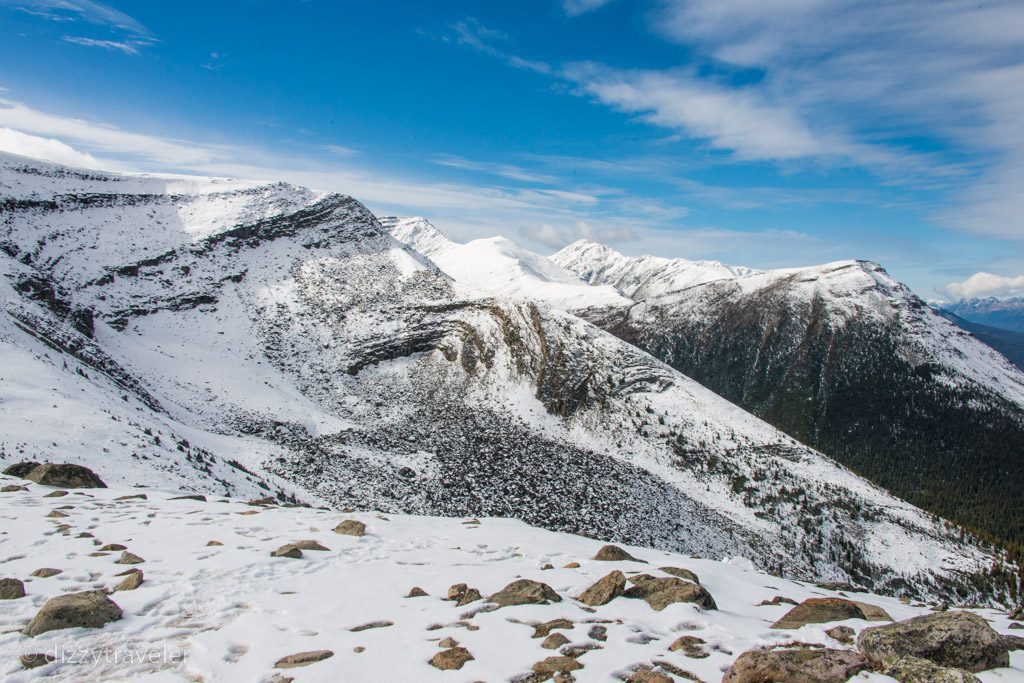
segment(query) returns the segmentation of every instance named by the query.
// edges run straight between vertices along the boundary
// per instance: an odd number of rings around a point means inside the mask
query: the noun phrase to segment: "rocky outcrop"
[[[888,617],[881,608],[866,605],[842,598],[809,598],[792,609],[772,625],[772,628],[783,629],[795,629],[811,623],[825,623],[850,619],[860,619],[869,620],[865,607],[877,620],[883,616]]]
[[[754,650],[743,653],[728,670],[721,683],[845,683],[852,677],[870,668],[866,659],[855,652],[829,649],[796,649],[792,650]]]
[[[102,628],[105,624],[122,619],[122,609],[108,597],[103,591],[95,590],[57,596],[48,600],[24,629],[25,635],[34,636],[50,631],[77,627]]]
[[[1009,665],[1008,648],[1002,637],[982,617],[963,611],[951,611],[927,615],[888,625],[864,629],[858,638],[858,647],[875,666],[889,667],[902,657],[917,657],[941,666],[976,672]]]
[[[669,605],[675,603],[693,603],[703,608],[712,610],[717,609],[717,605],[708,591],[700,585],[675,577],[656,577],[645,574],[633,576],[630,580],[634,585],[623,593],[624,597],[644,599],[653,609],[660,611]]]
[[[24,478],[42,485],[66,488],[106,488],[106,484],[89,468],[74,464],[52,464],[48,463],[37,466],[27,473]]]
[[[17,599],[26,596],[23,582],[15,578],[5,578],[0,580],[0,600],[13,599]]]
[[[559,602],[563,599],[548,585],[544,583],[526,579],[522,579],[510,583],[500,591],[488,597],[488,601],[503,607],[526,604],[547,604],[551,602]]]
[[[898,659],[881,669],[880,673],[893,678],[902,683],[980,683],[979,679],[970,672],[959,669],[940,666],[928,660],[917,657],[907,656]]]
[[[604,605],[624,593],[626,582],[625,576],[621,571],[615,570],[596,582],[575,599],[592,607]]]

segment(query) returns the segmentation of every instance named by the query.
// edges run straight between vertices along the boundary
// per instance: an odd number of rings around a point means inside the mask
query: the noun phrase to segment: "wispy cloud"
[[[950,283],[939,289],[940,294],[948,296],[953,300],[957,300],[991,296],[1000,297],[1012,296],[1024,294],[1024,275],[1016,276],[1002,276],[984,272],[979,272],[962,281]]]
[[[122,52],[126,54],[138,54],[138,46],[142,44],[135,41],[131,42],[97,39],[81,36],[64,36],[63,40],[67,42],[89,47],[94,47],[109,50]]]
[[[841,125],[847,138],[861,143],[910,137],[953,148],[952,156],[971,161],[957,170],[973,174],[949,184],[958,206],[936,212],[937,221],[959,229],[1007,238],[1024,238],[1024,145],[1024,30],[1024,5],[1014,0],[895,0],[883,3],[841,0],[662,0],[653,22],[656,31],[722,64],[763,70],[765,78],[748,89],[765,100],[782,103],[812,125]]]
[[[563,8],[566,14],[570,16],[576,16],[596,10],[612,2],[614,0],[563,0]]]
[[[0,4],[13,6],[23,11],[52,20],[64,22],[74,20],[79,20],[116,29],[138,36],[149,36],[150,32],[144,25],[129,15],[109,5],[91,0],[0,0]]]
[[[554,176],[537,173],[515,165],[476,161],[455,155],[440,155],[431,161],[437,165],[469,171],[484,173],[527,183],[553,183],[559,180]]]
[[[80,152],[69,145],[58,140],[32,135],[5,127],[0,127],[0,150],[24,156],[74,167],[104,170],[116,170],[116,166],[99,160],[93,155]]]

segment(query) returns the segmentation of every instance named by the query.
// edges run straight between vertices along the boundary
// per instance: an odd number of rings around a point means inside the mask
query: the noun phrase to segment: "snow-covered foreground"
[[[755,606],[778,595],[797,600],[838,593],[756,572],[746,560],[700,559],[642,548],[626,549],[648,563],[592,561],[601,541],[541,530],[510,519],[485,518],[476,523],[461,519],[247,505],[238,499],[170,500],[182,492],[150,488],[77,489],[62,497],[46,497],[55,489],[1,476],[0,485],[27,484],[29,490],[0,493],[0,576],[24,580],[27,596],[0,603],[0,675],[12,683],[46,676],[58,680],[113,680],[270,681],[277,674],[300,681],[500,681],[528,674],[533,664],[559,652],[543,648],[530,625],[563,617],[574,623],[565,646],[598,646],[579,657],[579,681],[614,680],[638,666],[667,662],[661,673],[688,672],[696,679],[714,682],[745,649],[795,641],[847,648],[824,633],[837,623],[781,631],[769,627],[790,605]],[[48,598],[64,593],[115,586],[125,565],[115,563],[121,552],[94,554],[114,542],[143,558],[144,581],[138,589],[111,594],[125,616],[101,629],[56,630],[30,638],[19,631]],[[671,604],[659,613],[642,600],[620,597],[592,610],[571,598],[614,569],[663,575],[664,565],[693,570],[718,604],[718,610],[704,610],[692,604]],[[485,612],[483,600],[459,607],[444,599],[451,584],[465,583],[487,596],[520,578],[546,582],[564,599],[558,604],[513,606]],[[449,637],[468,649],[474,658],[457,671],[441,671],[427,663]],[[928,607],[861,593],[850,597],[882,607],[898,620],[930,612]],[[275,662],[286,655],[328,649],[334,656],[298,669],[275,670]],[[1024,652],[1011,653],[1012,668],[981,673],[982,681],[1024,681]],[[330,550],[304,552],[301,558],[270,557],[283,544],[306,539],[316,539]],[[683,633],[704,639],[705,658],[693,658],[667,647]],[[50,652],[57,660],[33,671],[22,670],[18,655]],[[332,532],[334,527],[347,518],[366,524],[362,538]],[[977,609],[1000,632],[1011,633],[1005,614]],[[63,571],[47,579],[30,576],[44,566]],[[588,637],[595,625],[608,629],[604,642]],[[405,597],[414,585],[426,590],[426,597]],[[870,624],[856,619],[842,622],[859,631]],[[853,680],[890,680],[872,673]],[[55,509],[67,517],[49,517]],[[147,497],[117,500],[142,493]]]

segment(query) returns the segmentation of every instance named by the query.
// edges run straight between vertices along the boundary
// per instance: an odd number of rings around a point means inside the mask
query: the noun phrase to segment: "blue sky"
[[[545,254],[580,237],[608,243],[626,253],[709,258],[758,267],[794,266],[847,258],[876,259],[926,298],[1024,294],[1024,3],[947,0],[538,0],[513,3],[255,0],[231,2],[93,2],[89,0],[0,0],[0,149],[111,169],[190,172],[286,180],[352,194],[380,214],[422,214],[458,240],[501,233]]]

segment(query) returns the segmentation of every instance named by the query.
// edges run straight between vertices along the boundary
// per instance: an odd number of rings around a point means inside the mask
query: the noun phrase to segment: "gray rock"
[[[864,629],[858,639],[858,647],[875,666],[888,666],[906,656],[925,659],[941,666],[975,672],[1009,665],[1008,648],[1002,637],[984,619],[974,614],[962,611],[949,611],[922,616],[888,625]]]
[[[534,632],[531,637],[534,638],[542,638],[547,636],[553,631],[558,629],[571,630],[574,628],[574,623],[570,620],[563,618],[556,619],[534,625]]]
[[[108,597],[103,591],[95,590],[57,596],[48,600],[24,629],[25,635],[34,636],[50,631],[75,627],[102,628],[105,624],[122,619],[122,609]]]
[[[365,534],[366,526],[364,523],[352,519],[348,520],[345,520],[337,525],[333,530],[336,533],[347,535],[360,537]]]
[[[624,550],[614,545],[604,545],[592,559],[600,561],[622,561],[645,562],[634,557]]]
[[[845,683],[853,676],[870,668],[866,659],[856,652],[830,649],[800,649],[796,650],[754,650],[743,653],[725,673],[721,683]]]
[[[333,651],[327,650],[318,650],[292,654],[281,658],[275,663],[275,668],[293,668],[305,666],[330,658],[334,655]]]
[[[286,544],[271,553],[271,557],[282,557],[296,559],[300,558],[304,555],[301,550],[293,544]]]
[[[107,488],[106,484],[90,469],[80,465],[70,464],[55,464],[47,463],[35,467],[23,477],[42,485],[66,488]]]
[[[542,648],[547,649],[556,650],[562,646],[569,643],[571,641],[564,634],[558,633],[552,633],[545,638],[541,645]]]
[[[474,659],[470,652],[465,647],[453,647],[436,653],[430,661],[430,664],[436,668],[443,670],[458,670],[462,668],[465,663]]]
[[[853,628],[844,625],[840,625],[827,630],[826,629],[826,634],[830,637],[845,645],[849,645],[853,643],[855,639],[855,632]]]
[[[63,570],[52,568],[44,567],[31,572],[31,576],[41,578],[47,578],[61,574]]]
[[[40,463],[33,461],[25,461],[9,465],[2,473],[6,475],[19,478],[25,478],[31,471],[40,466]]]
[[[685,656],[692,658],[705,658],[710,655],[702,646],[707,642],[698,637],[690,635],[681,635],[668,648],[671,652],[682,650]]]
[[[135,570],[137,571],[130,572],[122,581],[117,584],[113,590],[115,592],[134,590],[138,588],[143,582],[144,577],[142,570]]]
[[[317,541],[310,539],[296,541],[292,545],[303,551],[329,551],[330,549],[324,546]]]
[[[795,629],[811,623],[825,623],[855,618],[867,620],[867,617],[862,608],[855,602],[842,598],[809,598],[793,608],[771,626],[777,629]]]
[[[526,579],[521,579],[508,584],[505,588],[489,597],[488,601],[503,607],[526,604],[547,604],[551,602],[561,602],[561,598],[551,587],[544,583]]]
[[[640,574],[629,579],[634,585],[623,593],[624,597],[643,599],[655,610],[661,611],[670,604],[679,603],[693,603],[705,609],[717,610],[717,605],[708,591],[700,585],[675,577],[656,577],[645,574]]]
[[[592,607],[605,605],[613,599],[623,594],[626,582],[625,576],[620,570],[615,570],[596,582],[575,599]]]
[[[137,564],[145,562],[145,560],[137,555],[125,550],[116,562],[118,564]]]
[[[698,576],[693,572],[687,569],[668,566],[664,567],[659,567],[660,571],[664,572],[673,576],[691,581],[695,583],[700,583]]]
[[[546,674],[551,674],[561,672],[567,672],[582,669],[583,665],[574,658],[566,656],[551,656],[533,665],[532,670],[537,673]]]
[[[17,599],[26,596],[23,582],[15,578],[5,578],[0,580],[0,599]]]
[[[884,668],[880,673],[894,678],[901,683],[980,683],[979,679],[971,673],[959,669],[943,667],[925,659],[907,656],[899,659]]]

